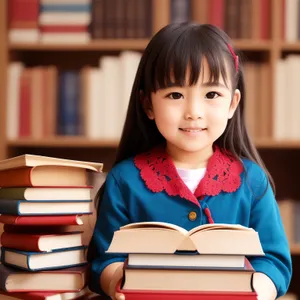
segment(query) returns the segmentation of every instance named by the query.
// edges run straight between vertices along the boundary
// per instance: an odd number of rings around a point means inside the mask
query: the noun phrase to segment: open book
[[[236,224],[207,224],[198,226],[189,231],[176,225],[162,222],[140,222],[138,223],[132,223],[124,226],[115,232],[111,243],[107,252],[116,253],[174,253],[177,251],[196,251],[201,254],[223,254],[246,255],[264,255],[260,242],[258,234],[255,230]]]
[[[79,168],[87,169],[92,171],[101,172],[103,167],[103,163],[90,162],[65,159],[51,157],[35,155],[27,154],[26,154],[0,161],[0,171],[15,168],[25,167],[48,166],[63,166]]]

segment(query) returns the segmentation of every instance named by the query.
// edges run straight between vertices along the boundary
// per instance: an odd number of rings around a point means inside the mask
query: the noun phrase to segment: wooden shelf
[[[300,51],[300,42],[289,43],[287,42],[282,42],[281,46],[281,50],[284,51]]]
[[[96,140],[92,140],[82,137],[72,137],[60,136],[62,137],[57,137],[45,139],[33,139],[29,138],[12,141],[7,141],[8,147],[13,148],[28,147],[32,148],[37,147],[47,148],[48,147],[53,147],[60,148],[58,147],[76,148],[74,147],[81,148],[117,148],[119,141],[114,139]]]
[[[148,42],[148,39],[108,39],[106,40],[95,40],[87,44],[45,44],[39,43],[41,44],[29,43],[17,43],[9,44],[9,50],[24,51],[92,51],[115,50],[119,51],[122,50],[143,50],[146,46]]]
[[[256,140],[255,143],[256,147],[261,148],[280,149],[300,149],[300,140],[282,140],[282,141],[270,139],[258,139],[260,140]]]
[[[115,50],[119,51],[124,50],[139,50],[141,51],[145,48],[149,41],[148,39],[109,39],[105,40],[94,40],[87,44],[49,44],[21,43],[17,43],[9,44],[9,50],[14,51],[92,51]],[[235,47],[241,50],[258,51],[267,51],[271,50],[272,45],[270,41],[263,41],[259,40],[255,41],[249,40],[237,40],[233,42]]]
[[[292,256],[293,255],[299,255],[300,253],[300,244],[298,245],[299,244],[295,245],[292,245],[290,248]]]

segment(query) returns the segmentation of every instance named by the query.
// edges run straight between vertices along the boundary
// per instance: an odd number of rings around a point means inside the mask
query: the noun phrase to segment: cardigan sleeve
[[[255,176],[250,176],[253,196],[250,220],[250,226],[258,232],[262,247],[265,253],[265,256],[259,257],[254,257],[249,259],[255,271],[263,273],[269,277],[273,282],[277,290],[277,297],[279,297],[286,293],[291,280],[292,268],[290,251],[275,197],[267,177],[260,167],[256,165],[255,168]]]
[[[104,189],[104,193],[99,206],[98,215],[93,235],[93,242],[95,246],[95,253],[93,261],[91,263],[91,270],[90,277],[91,275],[89,286],[92,291],[100,294],[105,295],[100,286],[100,276],[105,267],[114,262],[122,262],[126,260],[127,255],[119,254],[105,253],[109,246],[113,236],[114,232],[124,225],[129,223],[128,214],[119,183],[111,170],[107,177]]]

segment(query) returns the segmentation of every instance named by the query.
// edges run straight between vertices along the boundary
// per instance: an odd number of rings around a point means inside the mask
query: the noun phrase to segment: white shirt
[[[177,168],[177,171],[179,175],[188,188],[190,189],[192,193],[194,193],[200,181],[201,181],[205,174],[206,170],[206,168],[194,169],[183,169]]]

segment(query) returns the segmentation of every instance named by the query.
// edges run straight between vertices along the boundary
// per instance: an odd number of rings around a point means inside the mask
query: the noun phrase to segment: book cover
[[[54,250],[50,252],[31,252],[5,248],[3,246],[1,249],[1,262],[5,265],[18,268],[22,270],[26,270],[32,272],[50,270],[61,269],[84,265],[87,263],[86,258],[86,246],[81,247],[60,249],[61,250]]]
[[[26,272],[13,268],[2,265],[0,265],[0,289],[7,292],[62,292],[73,291],[71,292],[79,291],[84,288],[87,282],[87,266],[76,267],[50,271],[44,271],[32,273],[33,272]]]
[[[29,226],[47,226],[51,225],[55,226],[66,225],[82,225],[83,223],[82,216],[78,215],[74,215],[52,216],[25,216],[5,215],[0,215],[0,223],[6,224],[9,225],[16,225],[15,228],[16,230],[18,227]],[[5,230],[5,225],[4,228]]]
[[[39,252],[50,251],[68,248],[77,247],[83,246],[82,236],[82,232],[72,232],[56,234],[23,234],[3,232],[1,236],[0,243],[3,247],[8,248],[16,249],[26,251]]]

